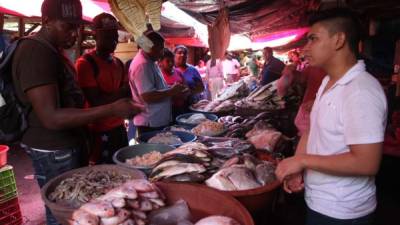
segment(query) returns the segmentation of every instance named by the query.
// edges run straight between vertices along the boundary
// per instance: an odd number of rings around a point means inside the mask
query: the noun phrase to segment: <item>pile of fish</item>
[[[247,97],[241,100],[236,102],[235,105],[236,107],[249,109],[260,110],[277,110],[285,108],[285,102],[282,97],[278,96],[277,93],[277,83],[276,81],[260,87],[251,92]]]
[[[227,116],[219,118],[218,122],[219,122],[223,123],[227,130],[227,131],[224,136],[226,137],[237,138],[244,138],[246,133],[252,129],[256,123],[260,121],[264,121],[269,122],[272,115],[268,112],[262,112],[255,116],[246,118],[246,119],[240,116]]]
[[[155,185],[144,179],[137,179],[135,180],[131,180],[109,191],[105,194],[81,206],[78,210],[74,211],[72,218],[72,225],[84,225],[88,224],[93,225],[144,225],[148,224],[148,216],[150,212],[165,206],[165,197]]]
[[[201,100],[198,102],[192,105],[191,108],[193,110],[203,112],[208,112],[219,113],[230,112],[234,110],[235,108],[235,102],[232,100],[228,100],[230,99],[223,101],[215,100],[211,101],[207,100]]]
[[[206,217],[200,220],[195,224],[190,221],[191,217],[191,213],[188,205],[185,200],[179,199],[181,200],[176,201],[173,205],[158,209],[149,214],[149,224],[152,225],[241,225],[232,218],[218,215],[214,215]]]
[[[153,181],[162,180],[172,181],[189,182],[201,182],[208,178],[207,172],[208,174],[212,170],[212,159],[211,155],[207,152],[207,146],[200,143],[195,142],[191,142],[183,145],[176,149],[169,152],[165,153],[163,158],[154,166],[150,175],[150,179]]]
[[[219,93],[217,98],[216,99],[216,100],[221,101],[226,101],[224,100],[239,98],[247,96],[249,93],[248,87],[247,87],[246,83],[242,80],[240,80],[225,88]]]
[[[261,149],[266,150],[270,152],[274,151],[275,147],[282,136],[282,133],[273,128],[272,128],[270,124],[264,121],[258,121],[250,131],[246,133],[246,137],[249,142],[253,144],[256,149]]]
[[[229,217],[221,216],[211,216],[204,218],[197,222],[195,225],[241,225],[237,221]]]
[[[196,182],[200,183],[204,181],[217,171],[226,161],[234,156],[240,155],[244,153],[252,153],[254,150],[252,144],[246,141],[235,138],[213,137],[199,137],[199,142],[190,142],[185,144],[174,150],[165,153],[163,157],[154,167],[150,175],[150,180],[155,181],[162,180],[167,181],[190,182]]]
[[[206,112],[223,113],[230,112],[235,109],[235,102],[239,99],[243,98],[249,94],[248,88],[245,82],[241,80],[227,87],[221,91],[216,99],[212,101],[202,100],[191,106],[193,110]]]
[[[216,159],[226,160],[234,156],[243,154],[244,153],[252,153],[254,150],[252,144],[247,141],[236,138],[216,137],[199,137],[199,141],[201,141],[207,148],[208,153],[210,154]],[[213,160],[213,165],[218,165],[215,161],[217,160]]]
[[[122,174],[116,171],[109,171],[89,170],[84,173],[76,173],[71,177],[61,181],[57,186],[53,192],[49,194],[48,198],[52,201],[57,203],[74,207],[78,207],[87,202],[100,196],[104,194],[111,189],[119,186],[131,178],[128,174]]]
[[[236,156],[232,158],[225,162],[221,169],[210,178],[205,181],[206,185],[210,187],[225,191],[229,191],[248,190],[261,187],[270,183],[276,180],[275,174],[276,164],[268,161],[263,161],[256,158],[249,154],[243,154],[243,156]]]

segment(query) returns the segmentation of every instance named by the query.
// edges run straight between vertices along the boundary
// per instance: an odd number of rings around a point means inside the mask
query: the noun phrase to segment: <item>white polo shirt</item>
[[[349,152],[349,145],[376,143],[383,142],[386,124],[387,106],[386,98],[380,83],[366,71],[364,62],[360,60],[347,73],[322,95],[329,80],[329,76],[325,77],[318,91],[311,113],[311,124],[309,137],[307,145],[307,153],[317,155],[334,155]],[[375,210],[376,204],[374,177],[363,176],[353,177],[335,176],[307,169],[305,173],[305,199],[309,208],[322,214],[339,219],[353,219],[367,215]]]

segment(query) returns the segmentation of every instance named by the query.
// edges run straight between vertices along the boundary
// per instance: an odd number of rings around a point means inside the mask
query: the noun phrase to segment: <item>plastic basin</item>
[[[176,149],[175,148],[169,145],[159,144],[151,144],[146,143],[142,144],[139,144],[125,147],[118,150],[113,156],[113,161],[118,165],[124,166],[129,168],[138,169],[142,171],[147,174],[151,173],[152,167],[153,166],[136,166],[126,163],[126,160],[134,157],[143,155],[152,151],[157,151],[161,153],[165,153],[174,149]]]
[[[269,184],[258,188],[249,190],[237,191],[221,191],[235,198],[242,203],[245,208],[251,213],[255,213],[267,209],[271,209],[278,192],[279,188],[282,184],[277,180]]]
[[[183,143],[191,142],[196,140],[197,139],[196,135],[195,135],[191,133],[179,131],[168,131],[179,137]],[[167,131],[151,131],[153,132],[148,132],[144,133],[137,138],[137,141],[140,143],[147,143],[148,140],[153,137],[160,133],[164,133]],[[174,147],[178,147],[181,145],[179,144],[177,145],[170,145]]]
[[[241,203],[227,194],[210,188],[206,186],[197,184],[178,183],[172,182],[157,182],[156,184],[165,195],[167,198],[167,203],[170,205],[180,199],[185,200],[189,206],[192,217],[192,222],[196,222],[205,217],[213,215],[219,215],[231,217],[237,221],[242,225],[254,225],[254,222],[249,212],[243,207]]]
[[[60,224],[65,225],[69,225],[72,218],[72,214],[77,208],[67,206],[58,204],[49,200],[47,196],[54,190],[61,181],[67,178],[72,177],[73,174],[85,172],[90,169],[92,170],[109,171],[113,171],[111,170],[117,171],[124,174],[128,174],[134,179],[145,179],[146,177],[144,173],[138,170],[128,168],[116,165],[95,165],[97,166],[78,168],[80,169],[75,169],[64,173],[50,180],[46,185],[42,187],[41,191],[41,195],[43,200],[46,205],[51,211],[54,216]]]

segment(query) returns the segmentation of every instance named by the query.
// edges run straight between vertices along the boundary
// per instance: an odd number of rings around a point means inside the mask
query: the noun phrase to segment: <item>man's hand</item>
[[[145,110],[144,106],[140,104],[136,103],[134,103],[131,99],[127,98],[123,98],[123,99],[118,100],[111,104],[114,116],[120,117],[123,118],[131,118],[135,115]]]
[[[299,173],[288,176],[283,182],[283,187],[286,192],[291,193],[296,193],[302,191],[304,188],[303,176],[302,173]]]
[[[285,159],[282,161],[278,163],[278,166],[275,172],[276,175],[278,179],[282,182],[287,178],[288,178],[292,175],[302,172],[304,170],[304,166],[302,163],[302,155],[295,155],[295,156]]]

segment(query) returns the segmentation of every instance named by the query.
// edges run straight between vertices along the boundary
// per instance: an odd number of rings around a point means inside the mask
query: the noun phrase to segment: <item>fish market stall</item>
[[[159,132],[163,133],[178,129],[184,133],[189,133],[196,136],[196,140],[184,143],[171,150],[162,153],[159,161],[152,166],[147,172],[151,181],[161,182],[198,183],[220,191],[238,199],[250,212],[256,212],[265,209],[271,208],[280,184],[275,177],[276,157],[291,150],[293,140],[289,138],[280,120],[286,120],[287,112],[296,112],[300,100],[295,89],[292,89],[286,97],[282,98],[277,95],[275,82],[250,91],[243,79],[222,90],[215,101],[201,101],[191,106],[194,112],[177,118],[178,124]],[[132,159],[120,158],[119,162],[123,161],[127,162]],[[219,115],[226,115],[217,118],[214,114]],[[217,107],[222,104],[225,107]]]

